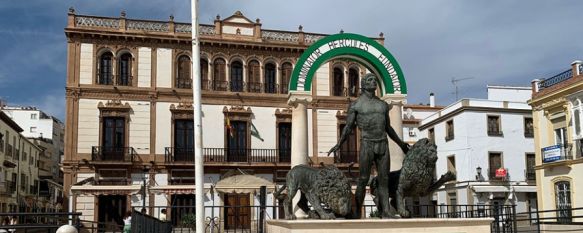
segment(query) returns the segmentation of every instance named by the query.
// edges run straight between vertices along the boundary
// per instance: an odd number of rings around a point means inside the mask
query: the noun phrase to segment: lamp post
[[[143,203],[142,207],[142,211],[144,211],[146,206],[146,202],[147,184],[147,180],[146,176],[149,171],[149,167],[148,166],[144,166],[143,173],[144,171],[143,180],[143,190],[142,201]]]
[[[476,169],[477,174],[476,175],[475,177],[476,181],[483,181],[482,173],[482,169],[479,165]]]

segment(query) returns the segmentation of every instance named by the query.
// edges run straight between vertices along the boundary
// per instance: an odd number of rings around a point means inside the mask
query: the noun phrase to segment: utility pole
[[[200,66],[200,51],[198,29],[199,31],[197,14],[198,8],[198,0],[191,0],[191,22],[192,26],[191,30],[192,44],[192,70],[191,75],[193,82],[194,127],[194,141],[195,151],[194,155],[195,181],[195,201],[196,207],[195,211],[196,217],[196,232],[200,233],[204,232],[204,222],[205,218],[204,213],[204,188],[203,184],[204,180],[204,169],[202,151],[202,126],[201,93]]]
[[[458,96],[459,90],[458,92],[458,87],[457,83],[461,81],[472,79],[474,79],[474,77],[469,77],[457,79],[453,77],[452,76],[451,81],[452,83],[455,88],[455,94],[456,100],[455,98],[456,102],[458,100]]]

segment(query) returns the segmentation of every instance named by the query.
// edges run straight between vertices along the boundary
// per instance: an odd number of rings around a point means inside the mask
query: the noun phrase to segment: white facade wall
[[[141,102],[137,101],[128,101],[132,110],[130,111],[129,132],[129,142],[128,146],[133,147],[138,154],[149,154],[150,136],[150,103],[145,101]]]
[[[172,49],[159,48],[156,50],[157,54],[156,74],[157,82],[157,87],[161,87],[168,88],[172,87]]]
[[[80,61],[80,67],[79,69],[80,73],[79,77],[80,77],[79,83],[82,84],[90,84],[94,83],[92,82],[94,75],[93,69],[94,65],[93,56],[94,58],[93,44],[82,43],[81,45],[80,58],[79,63]]]
[[[317,84],[317,91],[316,95],[321,96],[330,96],[330,91],[331,89],[330,84],[330,80],[329,69],[330,63],[326,63],[324,64],[323,64],[317,69],[315,73],[315,77],[313,77],[313,81],[316,80]]]
[[[488,100],[503,101],[520,102],[524,103],[531,98],[532,92],[532,87],[519,87],[497,86],[488,86]]]
[[[319,150],[317,155],[320,157],[327,157],[327,151],[331,148],[337,143],[338,139],[338,121],[336,117],[337,110],[327,110],[321,109],[317,111],[318,117],[317,115],[318,130],[317,141]],[[311,148],[311,143],[309,143],[309,144]]]
[[[138,81],[137,83],[138,87],[150,87],[151,85],[151,71],[152,67],[151,60],[152,55],[151,48],[144,47],[140,47],[138,50],[138,71],[137,78],[138,76]]]
[[[99,146],[99,111],[98,106],[99,100],[87,99],[81,99],[79,100],[78,129],[78,136],[77,134],[78,145],[77,149],[78,153],[92,153],[92,146]]]
[[[156,145],[155,149],[156,154],[165,154],[165,147],[171,147],[171,136],[172,128],[171,130],[172,124],[171,119],[172,113],[171,115],[170,109],[171,103],[163,102],[157,102],[156,105],[156,141],[155,139]]]

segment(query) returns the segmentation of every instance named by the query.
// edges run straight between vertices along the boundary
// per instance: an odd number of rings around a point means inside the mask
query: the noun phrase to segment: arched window
[[[132,84],[132,75],[131,77],[132,63],[131,65],[132,55],[129,53],[125,53],[120,56],[118,63],[118,68],[117,66],[118,73],[117,84],[119,85],[128,86]]]
[[[218,58],[214,60],[213,65],[213,89],[219,91],[226,91],[227,87],[226,82],[226,64],[225,60],[221,58]]]
[[[253,60],[248,63],[248,92],[253,92],[257,93],[261,92],[260,69],[259,61]]]
[[[280,93],[285,94],[289,93],[288,92],[289,84],[292,71],[292,64],[287,62],[282,64],[282,70],[280,86]]]
[[[178,59],[177,66],[176,78],[175,87],[178,88],[192,88],[191,83],[192,85],[191,70],[191,61],[189,57],[185,55],[181,55]]]
[[[239,61],[235,61],[231,63],[230,68],[230,73],[231,91],[238,92],[244,91],[243,90],[243,67],[241,62]]]
[[[111,85],[113,84],[112,79],[113,81],[113,69],[112,65],[113,59],[113,54],[110,52],[105,52],[99,57],[98,72],[98,84],[105,85]]]
[[[205,59],[200,59],[200,70],[201,88],[203,90],[209,90],[208,68],[208,61]]]
[[[353,97],[358,96],[359,90],[359,74],[357,69],[355,68],[350,68],[349,71],[349,81],[348,79],[349,85],[348,83],[349,87],[348,93],[349,91],[349,95]]]
[[[341,68],[336,67],[336,68],[333,69],[333,88],[332,95],[335,96],[343,96],[344,88],[344,77],[343,72]]]
[[[572,219],[571,207],[572,208],[571,202],[570,183],[567,181],[560,181],[555,183],[555,194],[556,200],[557,218],[558,222],[563,223],[571,223]]]
[[[275,93],[276,91],[276,68],[275,64],[271,63],[267,63],[265,66],[264,83],[265,89],[265,93]]]

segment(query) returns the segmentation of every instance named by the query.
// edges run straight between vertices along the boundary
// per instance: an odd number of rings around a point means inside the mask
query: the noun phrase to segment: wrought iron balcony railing
[[[291,154],[290,150],[268,149],[240,149],[218,148],[203,148],[203,156],[205,162],[246,162],[250,163],[267,162],[273,163],[274,162],[291,162]],[[194,149],[192,148],[165,147],[165,162],[169,163],[176,162],[194,162]]]
[[[543,163],[548,163],[557,161],[572,160],[573,158],[572,150],[573,148],[571,143],[566,143],[568,144],[559,144],[543,148],[541,150],[542,157]]]
[[[534,169],[533,168],[529,168],[525,170],[525,177],[527,181],[532,181],[536,180],[536,173]]]
[[[133,147],[114,147],[96,146],[92,146],[92,161],[109,161],[128,162],[132,162],[137,153],[135,151]]]

